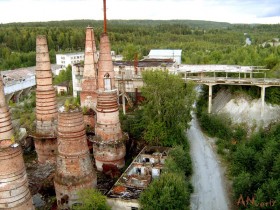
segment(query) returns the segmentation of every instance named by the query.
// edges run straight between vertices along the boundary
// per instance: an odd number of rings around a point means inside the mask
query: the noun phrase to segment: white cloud
[[[276,2],[280,0],[267,0],[265,1],[247,0],[165,0],[107,0],[107,15],[108,19],[162,19],[166,20],[171,19],[185,19],[208,20],[235,23],[280,23],[280,8]],[[0,22],[4,23],[11,22],[47,21],[54,20],[89,19],[103,19],[103,0],[0,0]]]

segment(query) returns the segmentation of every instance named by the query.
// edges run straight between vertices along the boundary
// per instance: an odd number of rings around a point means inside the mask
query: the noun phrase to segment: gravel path
[[[222,170],[219,165],[220,163],[210,144],[204,136],[197,121],[196,116],[193,116],[190,129],[188,130],[187,135],[190,141],[192,162],[193,162],[193,167],[194,173],[192,179],[192,183],[194,187],[194,192],[191,198],[191,210],[226,210],[230,209],[229,200],[226,192],[226,188],[225,184],[223,180],[223,175]]]

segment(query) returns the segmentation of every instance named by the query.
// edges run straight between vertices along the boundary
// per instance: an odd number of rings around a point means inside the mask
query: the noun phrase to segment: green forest
[[[280,47],[270,46],[275,44],[275,38],[280,38],[280,25],[265,25],[233,24],[218,22],[202,21],[180,20],[167,21],[151,20],[108,20],[108,31],[111,42],[112,49],[118,54],[122,54],[126,60],[133,60],[136,52],[140,59],[149,53],[150,49],[157,48],[163,48],[182,49],[183,53],[182,58],[182,62],[188,64],[224,64],[264,66],[270,69],[275,70],[269,75],[275,77],[280,75],[278,71],[279,67]],[[6,70],[35,65],[36,35],[41,34],[47,36],[48,44],[52,63],[55,63],[55,54],[65,52],[84,51],[85,30],[88,25],[94,27],[95,35],[95,39],[98,47],[99,37],[102,32],[103,25],[103,21],[95,20],[76,20],[74,21],[61,21],[20,23],[0,24],[0,70]],[[245,46],[245,42],[246,38],[250,38],[252,44],[249,46]],[[271,40],[271,44],[262,44]]]

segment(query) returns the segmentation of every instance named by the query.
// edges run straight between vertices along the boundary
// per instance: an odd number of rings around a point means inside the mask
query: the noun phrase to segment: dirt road
[[[194,115],[191,124],[191,126],[187,134],[190,141],[191,155],[193,163],[193,167],[194,173],[192,178],[192,182],[194,187],[194,192],[191,199],[191,210],[226,210],[230,209],[229,200],[226,191],[225,185],[223,181],[223,174],[219,164],[219,160],[217,159],[216,155],[213,151],[210,144],[204,136],[198,124],[197,120]]]

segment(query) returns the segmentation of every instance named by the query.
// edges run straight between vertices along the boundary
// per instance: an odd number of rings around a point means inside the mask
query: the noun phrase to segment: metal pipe
[[[107,31],[107,27],[106,16],[106,0],[103,0],[103,4],[104,16],[104,33],[108,32]]]

